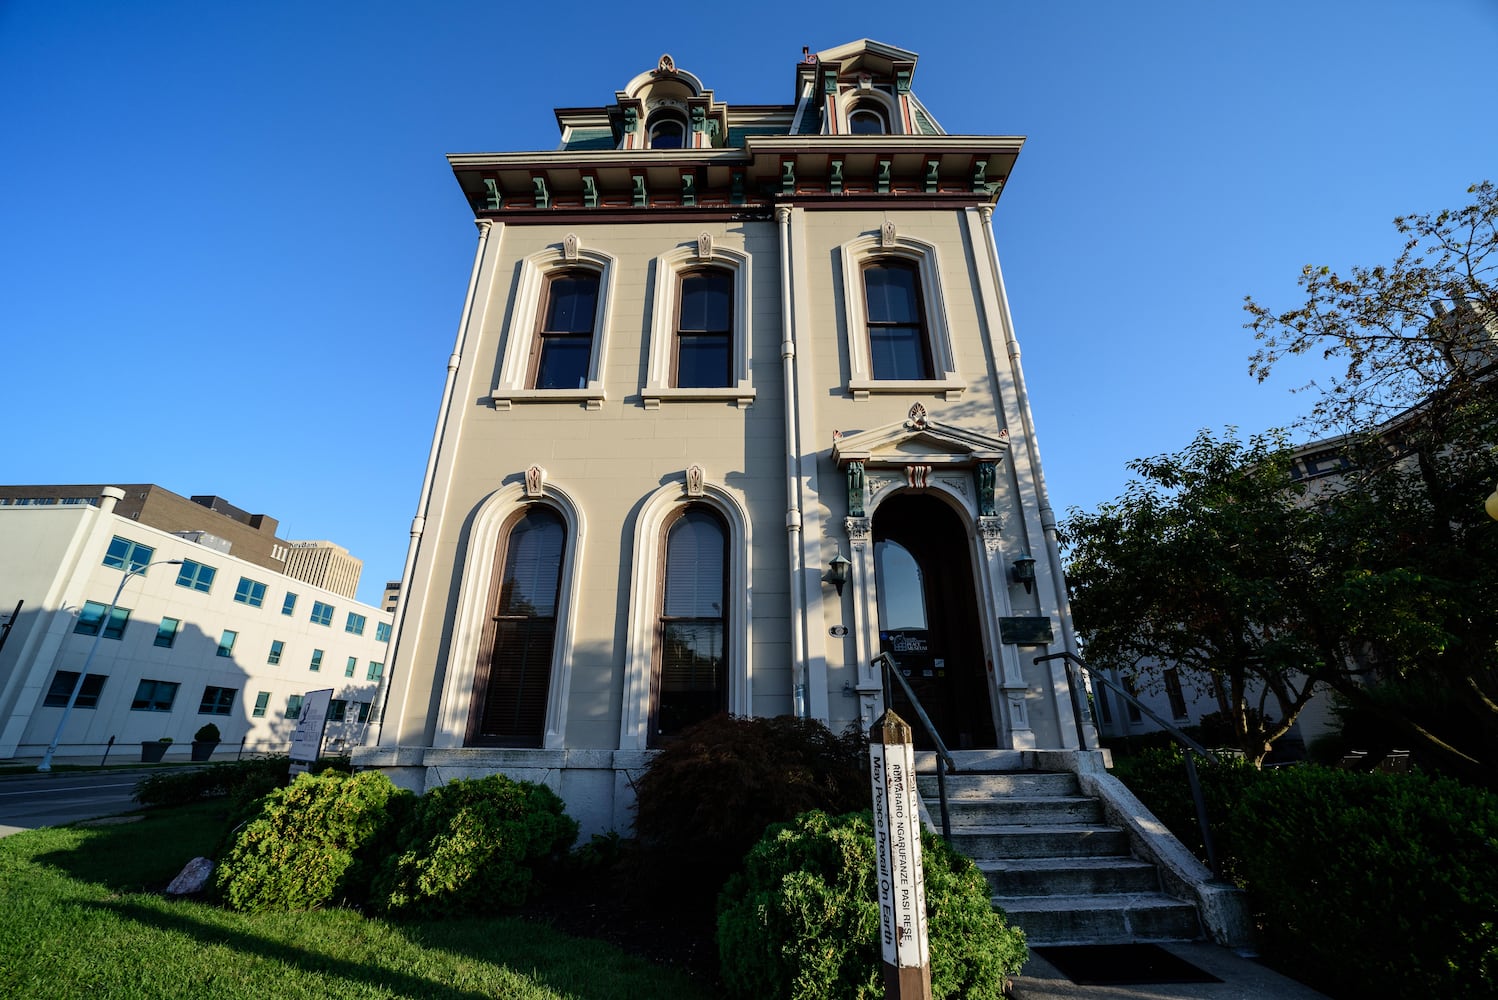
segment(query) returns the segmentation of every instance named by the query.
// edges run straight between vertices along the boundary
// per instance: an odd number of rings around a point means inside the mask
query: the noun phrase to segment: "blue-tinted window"
[[[363,635],[366,624],[366,616],[349,611],[347,618],[346,627],[346,632],[356,635]]]
[[[288,696],[286,712],[287,719],[299,719],[303,705],[304,696],[299,693]]]
[[[346,663],[345,677],[350,677],[354,676],[357,665],[357,657],[353,656],[348,656]]]
[[[293,615],[297,601],[297,594],[288,591],[283,601],[282,614],[288,616]]]
[[[154,641],[154,646],[169,648],[173,647],[177,635],[180,630],[181,622],[175,618],[163,617],[158,627],[158,631]]]
[[[267,663],[271,665],[278,665],[281,661],[282,655],[284,648],[284,642],[280,640],[273,640],[271,644],[268,656]]]
[[[262,607],[266,591],[266,585],[246,577],[241,577],[238,584],[234,598],[236,602],[246,604],[252,607]]]
[[[111,608],[98,602],[86,601],[76,620],[74,632],[79,634],[98,635],[102,624],[104,638],[121,639],[131,611],[117,606]]]
[[[134,570],[143,568],[149,564],[154,553],[154,549],[119,536],[113,536],[102,564],[107,566],[124,570]]]
[[[334,606],[321,602],[314,601],[313,608],[310,617],[310,622],[326,626],[330,625],[334,612]]]
[[[376,627],[376,638],[378,642],[388,642],[391,637],[392,628],[389,623],[379,622]]]
[[[230,630],[224,630],[217,650],[217,655],[221,657],[231,657],[233,653],[233,648],[237,638],[237,632]]]
[[[184,560],[178,574],[177,585],[205,593],[209,593],[216,573],[215,568],[189,560]]]
[[[368,664],[367,673],[367,679],[373,681],[379,680],[383,672],[383,663],[372,661]]]
[[[270,692],[263,691],[258,693],[254,707],[251,713],[253,717],[258,718],[264,717],[266,713],[270,696]]]
[[[309,666],[309,670],[313,672],[320,671],[321,668],[324,651],[320,649],[314,649],[311,658]]]

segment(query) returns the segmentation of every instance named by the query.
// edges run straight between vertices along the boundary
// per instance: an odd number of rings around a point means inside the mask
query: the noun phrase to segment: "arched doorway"
[[[879,504],[872,521],[880,650],[891,653],[949,749],[992,748],[997,744],[973,574],[972,544],[956,511],[937,498],[919,493],[899,493]],[[916,746],[930,748],[930,742],[902,690],[891,690],[890,706],[914,725]]]

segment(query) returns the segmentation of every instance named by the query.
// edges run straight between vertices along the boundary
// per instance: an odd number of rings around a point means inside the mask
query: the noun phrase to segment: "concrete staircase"
[[[959,760],[962,773],[946,775],[953,847],[975,860],[993,888],[993,903],[1025,930],[1031,946],[1174,941],[1202,939],[1203,932],[1195,904],[1164,894],[1156,865],[1133,856],[1129,832],[1106,822],[1100,801],[1082,793],[1076,773],[975,768]],[[932,822],[940,829],[940,812],[933,756],[917,754],[918,787]]]

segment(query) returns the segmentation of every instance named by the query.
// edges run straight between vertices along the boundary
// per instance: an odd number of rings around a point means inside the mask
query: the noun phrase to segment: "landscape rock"
[[[165,889],[166,896],[188,896],[204,893],[214,869],[214,862],[207,857],[194,857]]]

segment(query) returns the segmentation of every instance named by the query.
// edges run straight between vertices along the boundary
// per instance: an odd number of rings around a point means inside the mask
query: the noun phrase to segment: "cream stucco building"
[[[1035,656],[1074,648],[1054,529],[992,229],[994,208],[1022,145],[1021,137],[947,135],[913,91],[916,54],[867,39],[814,54],[784,68],[795,97],[788,105],[732,105],[668,57],[627,83],[606,106],[557,110],[562,144],[553,152],[460,154],[448,158],[478,222],[478,245],[401,584],[389,688],[378,730],[354,758],[416,788],[495,770],[551,783],[588,829],[629,827],[629,779],[654,746],[715,711],[765,716],[793,713],[840,727],[871,724],[886,702],[875,656],[893,651],[952,748],[1062,748],[1076,746],[1076,724],[1059,662],[1035,665]]]

